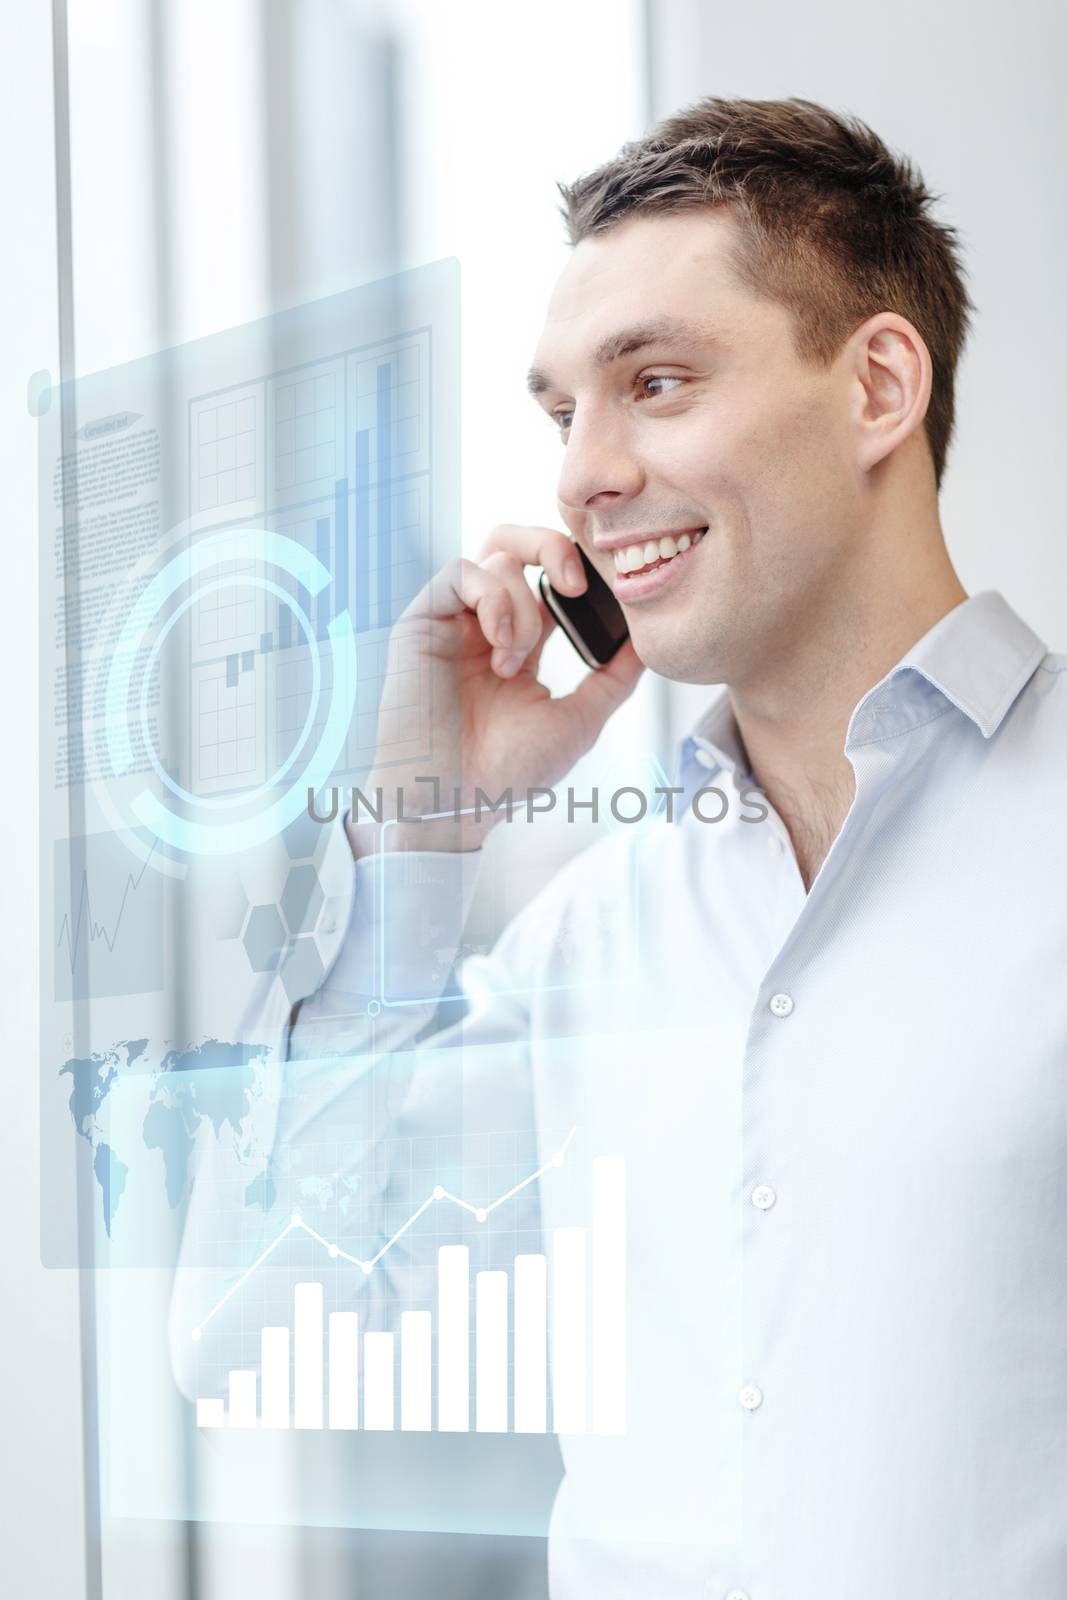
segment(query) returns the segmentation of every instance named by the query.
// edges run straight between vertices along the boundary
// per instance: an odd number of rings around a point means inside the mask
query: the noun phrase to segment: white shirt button
[[[697,746],[694,753],[696,762],[702,766],[709,769],[716,767],[719,763],[716,757],[711,751]]]
[[[781,856],[784,852],[785,847],[782,839],[775,831],[769,830],[767,834],[767,849],[769,854],[774,857]]]
[[[734,1589],[730,1591],[724,1600],[749,1600],[748,1592]]]
[[[762,1392],[756,1385],[746,1385],[740,1390],[739,1397],[740,1403],[746,1410],[753,1411],[761,1405],[763,1398]]]
[[[777,993],[769,1000],[769,1009],[776,1016],[780,1018],[788,1017],[794,1008],[794,1002],[788,994],[782,993]]]
[[[759,1185],[753,1189],[750,1199],[753,1205],[760,1210],[768,1210],[774,1205],[776,1198],[776,1191],[770,1185]]]

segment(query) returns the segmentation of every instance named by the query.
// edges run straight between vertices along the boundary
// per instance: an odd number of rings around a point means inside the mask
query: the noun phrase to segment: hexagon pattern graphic
[[[280,976],[288,998],[291,1003],[310,994],[320,985],[324,972],[324,967],[315,939],[310,935],[303,935],[293,941],[286,952],[281,965]]]
[[[315,821],[306,811],[283,830],[282,837],[290,860],[296,861],[313,859],[324,844],[330,830],[328,825]]]
[[[286,941],[285,929],[276,904],[264,904],[252,907],[243,936],[243,942],[252,969],[257,972],[275,971]]]
[[[313,859],[321,846],[327,830],[307,816],[283,831],[289,864],[281,892],[275,901],[251,905],[235,872],[223,879],[217,887],[213,921],[217,938],[241,939],[251,970],[259,973],[276,971],[291,1002],[312,993],[320,984],[326,970],[316,934],[329,938],[336,930],[348,902],[341,896],[327,900]]]
[[[295,935],[313,930],[323,903],[324,897],[315,867],[308,862],[290,868],[281,897],[281,910],[290,934]]]

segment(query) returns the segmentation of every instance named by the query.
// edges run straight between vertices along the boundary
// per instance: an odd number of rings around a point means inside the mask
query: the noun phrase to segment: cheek
[[[660,440],[655,451],[656,473],[663,483],[672,487],[711,512],[724,510],[729,502],[743,495],[746,486],[767,468],[767,442],[758,428],[747,425],[737,414],[721,414],[713,417],[703,414],[679,425],[670,438]]]
[[[824,410],[800,396],[722,416],[720,428],[705,431],[705,453],[699,465],[703,503],[723,534],[716,574],[717,582],[729,570],[749,576],[756,569],[770,589],[777,588],[777,575],[793,583],[798,565],[810,560],[821,565],[842,523],[842,476],[839,441],[834,438]]]
[[[783,452],[790,461],[802,466],[809,464],[816,469],[819,463],[841,462],[846,445],[845,420],[827,383],[814,383],[791,397],[787,403],[781,406],[776,416],[776,429],[781,439]]]
[[[802,395],[779,401],[757,422],[751,422],[737,438],[736,467],[750,502],[774,513],[775,522],[798,523],[827,510],[839,493],[842,480],[842,446],[834,417],[820,397]]]

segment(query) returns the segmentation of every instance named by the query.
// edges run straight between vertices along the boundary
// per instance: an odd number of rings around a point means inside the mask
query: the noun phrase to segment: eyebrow
[[[631,326],[604,338],[593,351],[593,363],[601,369],[652,344],[690,345],[695,342],[713,341],[715,336],[710,327],[702,323],[693,323],[665,316]],[[548,373],[533,366],[527,374],[527,388],[530,395],[536,397],[549,389],[560,387]]]

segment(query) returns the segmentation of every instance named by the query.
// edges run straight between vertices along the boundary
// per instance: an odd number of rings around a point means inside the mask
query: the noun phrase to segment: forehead
[[[753,323],[777,310],[740,282],[730,259],[738,240],[737,225],[726,210],[704,207],[681,213],[630,218],[605,233],[587,238],[576,246],[552,291],[534,357],[534,375],[563,378],[577,361],[603,365],[611,349],[611,337],[624,329],[684,324],[725,345],[753,333]]]

